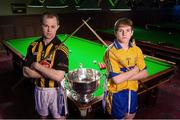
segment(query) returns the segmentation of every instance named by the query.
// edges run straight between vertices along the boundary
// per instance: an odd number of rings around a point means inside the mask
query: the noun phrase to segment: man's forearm
[[[147,70],[143,70],[139,72],[131,77],[129,80],[138,80],[146,78],[148,75]]]
[[[118,84],[127,80],[128,80],[133,76],[138,73],[139,70],[136,66],[136,68],[126,72],[120,74],[120,75],[113,77],[113,81],[117,84]]]
[[[37,65],[39,66],[36,68],[37,71],[43,75],[43,77],[51,79],[57,81],[61,81],[64,77],[65,72],[61,70],[57,70],[50,68],[45,67],[41,65]]]
[[[40,74],[36,71],[31,69],[28,67],[23,67],[23,74],[25,77],[32,78],[41,78],[42,77],[41,74]]]

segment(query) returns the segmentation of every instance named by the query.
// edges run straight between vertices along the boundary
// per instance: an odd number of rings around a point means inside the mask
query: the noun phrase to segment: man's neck
[[[52,39],[45,39],[44,37],[43,41],[45,45],[49,44]]]
[[[129,44],[127,43],[120,43],[123,49],[128,50],[129,46]]]
[[[45,38],[44,36],[43,41],[45,45],[48,45],[54,38],[54,37],[51,39]]]

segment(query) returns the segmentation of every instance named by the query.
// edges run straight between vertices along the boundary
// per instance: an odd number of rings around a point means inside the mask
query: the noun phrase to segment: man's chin
[[[45,36],[44,35],[45,39],[53,39],[55,37],[53,36]]]

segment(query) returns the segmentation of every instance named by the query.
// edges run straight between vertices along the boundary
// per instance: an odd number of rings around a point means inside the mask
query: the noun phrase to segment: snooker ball
[[[72,53],[72,50],[69,50],[70,53]]]
[[[83,66],[83,64],[81,63],[79,63],[79,68],[82,68]]]
[[[98,62],[95,60],[93,60],[93,63],[96,64]]]

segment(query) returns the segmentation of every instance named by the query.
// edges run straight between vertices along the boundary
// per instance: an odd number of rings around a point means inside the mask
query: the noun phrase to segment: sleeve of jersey
[[[108,78],[112,78],[120,74],[121,71],[120,70],[119,65],[117,60],[111,53],[107,52],[106,53],[104,57],[104,60],[107,67],[108,74]]]
[[[53,68],[57,70],[61,70],[66,72],[67,74],[68,70],[69,63],[68,58],[68,49],[66,48],[59,50],[56,52],[55,61],[55,63]]]
[[[32,52],[32,46],[30,45],[27,50],[27,54],[23,63],[23,66],[30,66],[33,62],[33,57],[34,59]]]
[[[147,69],[144,58],[144,56],[140,48],[136,48],[138,49],[137,52],[138,54],[136,62],[137,65],[140,70],[144,70]]]

